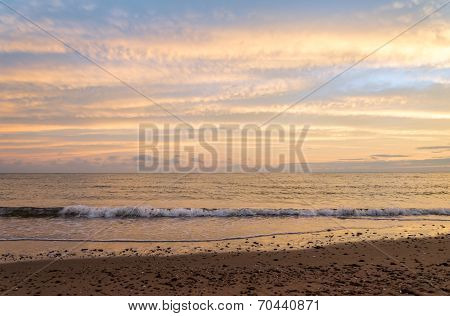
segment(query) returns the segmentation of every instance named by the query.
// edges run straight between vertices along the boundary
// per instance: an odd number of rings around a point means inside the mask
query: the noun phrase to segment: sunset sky
[[[324,82],[386,42],[441,5],[444,1],[114,1],[7,1],[10,6],[181,118],[195,126],[205,123],[261,124]],[[302,149],[313,171],[450,171],[450,9],[449,5],[301,103],[293,107],[272,122],[279,124],[311,125]],[[138,123],[177,123],[176,119],[0,4],[0,172],[136,172]]]

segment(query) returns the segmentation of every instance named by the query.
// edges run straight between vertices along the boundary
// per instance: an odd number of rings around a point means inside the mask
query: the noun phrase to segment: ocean
[[[15,240],[72,241],[88,240],[105,242],[192,241],[222,240],[279,234],[322,232],[342,229],[343,223],[335,220],[346,218],[345,228],[392,227],[392,222],[384,219],[396,219],[397,223],[401,221],[421,220],[431,216],[445,221],[450,212],[450,173],[410,173],[296,174],[277,173],[272,174],[0,174],[0,240],[7,241]]]

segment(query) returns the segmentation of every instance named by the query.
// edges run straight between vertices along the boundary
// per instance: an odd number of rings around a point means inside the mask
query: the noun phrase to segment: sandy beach
[[[450,291],[450,243],[449,234],[426,238],[408,237],[396,240],[382,240],[339,243],[299,250],[291,250],[287,247],[270,251],[256,251],[258,242],[252,241],[243,244],[241,250],[222,253],[214,251],[184,255],[170,255],[166,256],[130,254],[125,256],[116,256],[93,258],[61,259],[3,263],[0,270],[0,291],[6,295],[448,295]],[[169,253],[171,249],[162,249]]]

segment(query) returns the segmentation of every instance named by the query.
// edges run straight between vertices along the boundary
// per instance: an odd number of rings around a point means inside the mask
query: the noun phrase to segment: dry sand
[[[227,253],[216,252],[163,256],[124,256],[101,258],[38,260],[0,264],[0,292],[6,295],[448,295],[450,291],[450,234],[427,238],[407,238],[395,240],[385,240],[349,242],[319,246],[310,249],[296,250],[286,248],[273,251],[256,251],[252,239],[241,250]]]

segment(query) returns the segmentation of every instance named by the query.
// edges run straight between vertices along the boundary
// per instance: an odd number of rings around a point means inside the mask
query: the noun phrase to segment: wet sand
[[[247,240],[238,251],[225,252],[215,251],[182,255],[140,255],[131,251],[127,255],[93,258],[38,260],[0,264],[0,292],[6,295],[446,295],[450,294],[450,234],[425,238],[410,237],[394,240],[373,240],[338,243],[298,250],[287,247],[270,250],[257,250],[259,241]],[[170,253],[170,248],[161,250]]]
[[[252,252],[290,250],[301,250],[338,244],[382,240],[394,240],[406,238],[423,238],[450,235],[450,227],[447,216],[428,216],[408,218],[378,218],[376,220],[368,218],[348,219],[328,217],[306,218],[288,217],[284,218],[207,219],[189,220],[179,219],[166,221],[152,220],[125,221],[121,220],[95,220],[91,219],[69,220],[69,224],[64,220],[51,221],[34,218],[30,221],[21,219],[12,225],[8,219],[0,219],[0,235],[11,236],[35,236],[29,240],[0,240],[0,264],[19,261],[84,258],[130,256],[157,256],[188,255],[202,253]],[[74,240],[44,240],[47,235],[59,234],[66,229],[69,233],[67,237]],[[130,239],[145,239],[141,242],[130,242]],[[120,243],[111,239],[122,239]],[[40,241],[39,236],[45,238]],[[163,234],[157,233],[159,229]]]

